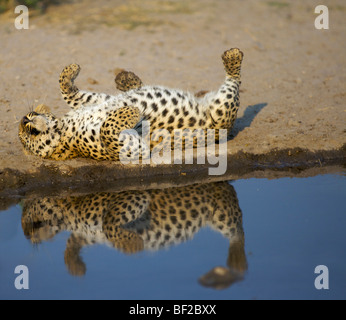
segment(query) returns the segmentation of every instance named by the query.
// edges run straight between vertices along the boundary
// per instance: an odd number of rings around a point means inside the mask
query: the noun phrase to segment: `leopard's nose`
[[[23,116],[22,122],[25,126],[26,124],[31,122],[31,120],[30,120],[25,116],[24,118]]]

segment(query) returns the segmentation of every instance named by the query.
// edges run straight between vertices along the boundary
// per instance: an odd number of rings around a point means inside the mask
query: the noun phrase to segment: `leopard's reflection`
[[[193,185],[182,187],[141,191],[128,191],[116,193],[100,193],[83,196],[72,196],[65,198],[50,198],[28,199],[24,201],[22,220],[22,225],[25,235],[35,244],[52,238],[61,231],[67,231],[71,232],[65,252],[65,262],[69,271],[73,275],[85,275],[86,267],[80,256],[80,251],[84,246],[100,243],[108,244],[123,252],[130,254],[145,250],[156,250],[191,239],[202,227],[208,226],[222,233],[222,235],[230,240],[230,244],[227,262],[227,268],[217,267],[199,279],[203,285],[219,288],[227,287],[235,281],[240,280],[247,269],[247,263],[244,248],[244,236],[242,224],[242,215],[234,188],[227,182]]]

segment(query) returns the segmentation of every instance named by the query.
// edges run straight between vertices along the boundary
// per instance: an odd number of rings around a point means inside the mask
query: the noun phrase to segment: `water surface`
[[[346,213],[345,209],[346,179],[341,175],[323,175],[309,178],[253,179],[198,185],[162,190],[132,191],[113,194],[92,194],[80,197],[23,199],[20,203],[0,213],[0,299],[342,299],[346,299]],[[118,228],[115,237],[109,236],[101,223],[116,223],[116,214],[113,220],[104,222],[103,216],[123,211],[140,216],[134,223],[130,221]],[[28,289],[17,290],[14,284],[17,275],[13,272],[18,264],[27,266],[29,272]],[[329,289],[318,290],[315,286],[315,268],[320,265],[327,266],[329,273]],[[119,204],[125,199],[132,199],[139,206],[120,209]],[[86,222],[86,214],[99,212],[101,218],[94,217],[95,225]],[[97,208],[89,208],[97,201]]]

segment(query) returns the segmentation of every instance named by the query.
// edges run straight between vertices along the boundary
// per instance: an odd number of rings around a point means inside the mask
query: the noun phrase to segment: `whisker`
[[[24,102],[27,108],[27,110],[28,108],[30,113],[30,106],[29,99],[27,95],[27,92],[25,95],[25,101]]]
[[[30,102],[28,98],[26,100],[26,106],[28,110],[28,112],[32,112],[33,110],[33,104],[31,103]]]
[[[46,99],[48,95],[47,93],[46,93],[43,99],[43,103],[45,106],[46,102]]]
[[[34,103],[34,99],[29,99],[29,98],[26,92],[26,105],[28,110],[30,110],[27,112],[31,112],[33,111],[35,107]]]

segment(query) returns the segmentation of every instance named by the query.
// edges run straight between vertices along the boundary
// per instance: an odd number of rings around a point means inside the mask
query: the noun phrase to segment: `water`
[[[156,191],[142,191],[103,195],[104,203],[100,201],[101,195],[91,195],[80,198],[58,199],[37,199],[26,200],[0,213],[0,299],[234,299],[346,299],[346,212],[345,208],[346,180],[343,175],[322,175],[309,178],[283,178],[275,180],[252,179],[173,189],[168,192]],[[102,223],[92,227],[78,220],[87,212],[91,199],[100,203],[97,211],[107,206],[109,211],[116,212],[116,206],[119,196],[137,198],[143,206],[150,205],[151,214],[146,214],[134,223],[129,223],[117,233],[119,237],[110,241],[102,230]],[[180,228],[166,228],[168,218],[160,210],[180,206],[174,199],[179,195],[183,197],[183,203],[193,204],[184,211],[195,218],[189,224],[176,212]],[[15,286],[15,279],[25,274],[13,272],[18,265],[25,265],[28,269],[28,289],[17,290]],[[315,281],[319,274],[315,273],[315,268],[321,264],[328,268],[329,274],[322,273],[323,279],[319,283],[328,285],[329,289],[316,290]],[[49,209],[61,216],[54,218],[46,213]],[[133,238],[129,241],[119,238],[130,234]],[[141,236],[134,236],[133,230],[139,230]],[[198,208],[197,217],[194,208]]]

